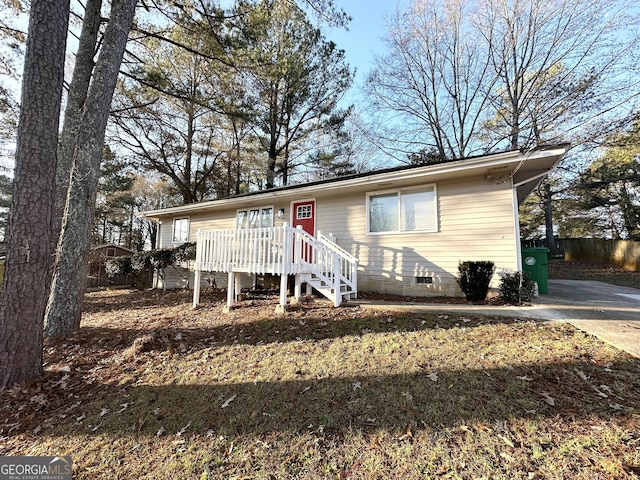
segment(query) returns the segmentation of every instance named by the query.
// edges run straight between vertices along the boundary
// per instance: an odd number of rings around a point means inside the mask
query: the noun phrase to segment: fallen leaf
[[[413,435],[409,427],[408,426],[405,432],[398,440],[400,441],[411,440],[413,437]]]
[[[555,404],[555,399],[552,397],[546,392],[542,392],[542,396],[544,397],[545,402],[552,406],[556,405]]]
[[[427,375],[433,382],[437,382],[438,380],[438,374],[436,372],[432,372]]]
[[[589,377],[582,371],[581,370],[577,370],[576,372],[579,377],[583,380],[585,381],[589,381]]]
[[[522,381],[531,382],[533,380],[532,378],[525,375],[526,376],[518,376],[515,378],[522,380]]]
[[[505,444],[506,444],[512,448],[515,448],[515,446],[511,440],[505,436],[503,435],[498,435],[499,438],[503,440]]]
[[[221,406],[221,408],[226,408],[236,399],[237,395],[235,394],[234,394],[224,402]]]
[[[402,392],[401,395],[402,396],[406,398],[409,402],[412,402],[413,400],[413,396],[408,392]]]
[[[511,462],[515,461],[514,457],[505,452],[501,452],[500,455],[501,457],[510,462]]]
[[[613,391],[609,386],[602,384],[604,385],[600,385],[599,388],[600,390],[608,393],[609,395],[614,396],[615,396]]]
[[[361,382],[358,381],[353,384],[353,389],[354,391],[358,389],[361,389],[362,387],[362,386]]]
[[[190,420],[177,434],[179,437],[183,435],[188,429],[191,425],[191,424]]]

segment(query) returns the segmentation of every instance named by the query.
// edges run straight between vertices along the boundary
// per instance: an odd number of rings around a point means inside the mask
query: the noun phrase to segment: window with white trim
[[[312,206],[311,204],[308,204],[304,205],[298,205],[296,209],[296,219],[300,220],[301,219],[307,219],[312,218]]]
[[[369,194],[367,203],[368,219],[368,232],[372,234],[409,232],[437,232],[437,209],[435,185],[415,189],[388,191]]]
[[[237,210],[236,227],[237,229],[258,228],[265,228],[273,226],[273,218],[274,212],[273,207],[262,207],[264,208],[259,208],[243,210]]]
[[[172,239],[173,243],[180,243],[180,244],[188,242],[189,238],[189,217],[185,218],[178,218],[174,219],[173,224],[173,235]]]

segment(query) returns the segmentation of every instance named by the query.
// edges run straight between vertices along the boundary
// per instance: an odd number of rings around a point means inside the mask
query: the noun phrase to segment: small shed
[[[89,255],[89,267],[86,288],[124,286],[130,286],[135,284],[135,275],[116,275],[110,278],[106,271],[106,263],[109,259],[122,256],[133,256],[136,252],[125,247],[113,244],[104,244],[91,247]]]

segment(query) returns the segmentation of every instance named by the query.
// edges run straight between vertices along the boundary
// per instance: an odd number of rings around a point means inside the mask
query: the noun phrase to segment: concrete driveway
[[[549,294],[541,295],[536,299],[534,308],[541,317],[551,320],[565,320],[579,329],[594,335],[607,342],[630,353],[636,357],[640,358],[640,290],[593,281],[555,280],[549,280]]]
[[[559,280],[549,280],[549,293],[536,298],[533,305],[524,307],[461,304],[411,303],[399,303],[359,300],[355,302],[365,308],[405,311],[489,315],[567,322],[579,329],[587,332],[616,347],[626,351],[640,359],[640,290],[593,281]]]

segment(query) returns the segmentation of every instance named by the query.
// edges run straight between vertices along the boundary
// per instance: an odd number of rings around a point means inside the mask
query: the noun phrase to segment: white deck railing
[[[334,243],[332,239],[319,233],[317,239],[300,228],[292,228],[286,224],[280,227],[233,230],[198,231],[197,237],[195,269],[198,280],[200,271],[219,272],[241,272],[263,274],[268,273],[282,275],[306,275],[304,281],[310,282],[315,281],[337,296],[347,292],[357,292],[357,259]],[[194,305],[197,305],[199,292],[194,292]],[[339,299],[333,297],[334,303],[340,304]],[[196,281],[196,289],[199,289],[199,281]]]

